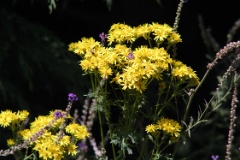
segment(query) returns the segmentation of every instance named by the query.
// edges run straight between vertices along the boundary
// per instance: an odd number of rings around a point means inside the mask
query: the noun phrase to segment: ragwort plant
[[[81,57],[80,65],[86,74],[90,75],[93,91],[91,95],[97,102],[95,109],[97,113],[100,126],[101,142],[101,148],[105,148],[104,138],[109,132],[109,137],[112,148],[113,159],[124,159],[133,154],[135,158],[144,159],[162,159],[165,157],[172,157],[172,153],[168,151],[168,147],[172,147],[179,140],[180,136],[184,129],[181,123],[181,119],[186,119],[187,114],[180,118],[176,111],[171,118],[167,117],[166,110],[173,109],[178,107],[175,101],[180,97],[186,98],[191,92],[194,87],[199,85],[199,79],[193,69],[170,55],[176,44],[182,41],[179,34],[176,31],[180,12],[183,1],[179,5],[175,26],[174,28],[166,24],[160,24],[156,23],[148,24],[143,24],[136,27],[132,27],[126,24],[118,23],[111,26],[108,34],[102,33],[99,35],[100,41],[90,38],[82,38],[80,41],[69,44],[69,51],[73,52]],[[146,96],[145,92],[152,83],[158,83],[158,88],[155,93],[158,97],[154,106],[146,106]],[[118,116],[112,115],[114,109],[118,110]],[[107,131],[103,130],[105,120],[108,127]],[[142,45],[138,43],[144,41]],[[188,113],[189,105],[186,109]],[[137,156],[134,152],[138,152]]]
[[[177,31],[181,11],[184,1],[181,0],[177,10],[177,14],[173,28],[166,24],[160,24],[156,23],[148,24],[144,24],[134,27],[121,23],[113,24],[107,34],[103,33],[99,35],[100,41],[90,38],[82,38],[80,41],[69,44],[69,51],[73,52],[81,57],[80,65],[86,74],[90,75],[93,89],[92,97],[95,98],[97,103],[95,109],[98,115],[98,119],[100,124],[100,131],[102,140],[101,144],[101,148],[106,148],[104,141],[104,134],[108,134],[112,148],[113,159],[125,159],[128,157],[132,157],[140,159],[175,159],[179,147],[183,146],[187,137],[191,137],[192,130],[209,119],[209,115],[220,108],[228,95],[232,92],[232,98],[229,131],[228,139],[226,149],[226,159],[230,159],[233,139],[233,134],[236,116],[235,115],[237,101],[237,88],[239,81],[239,75],[237,71],[237,63],[239,59],[238,53],[222,77],[214,93],[210,99],[203,107],[199,107],[196,118],[190,115],[189,112],[195,95],[206,79],[213,67],[215,67],[220,59],[238,47],[239,49],[240,41],[229,43],[217,53],[213,62],[208,64],[206,72],[200,82],[195,72],[189,67],[175,58],[176,52],[176,44],[182,41]],[[158,85],[156,92],[150,94],[158,96],[154,106],[148,106],[146,92],[151,83],[157,83]],[[182,99],[186,107],[183,112],[179,112],[177,100]],[[103,126],[104,120],[109,128],[104,133]],[[222,87],[228,85],[228,90],[223,95]],[[118,116],[112,115],[112,110],[117,110]],[[224,84],[228,78],[232,83]],[[166,113],[171,110],[171,117]],[[212,155],[215,159],[220,157]]]

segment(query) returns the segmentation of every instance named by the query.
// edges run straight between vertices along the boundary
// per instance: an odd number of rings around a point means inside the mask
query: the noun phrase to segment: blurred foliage
[[[29,0],[29,3],[39,3],[44,4],[48,3],[48,8],[50,13],[52,13],[57,7],[60,2],[61,4],[60,3],[60,8],[64,8],[66,9],[70,0],[61,0],[61,3],[60,1],[60,0],[44,0],[46,1],[40,0]],[[96,1],[101,1],[105,2],[107,7],[109,11],[111,11],[113,3],[114,3],[113,0],[98,0]],[[160,5],[162,5],[161,2],[161,0],[152,0],[155,1]],[[16,4],[19,0],[12,0],[12,4]],[[83,2],[85,0],[74,0],[77,1]],[[93,4],[94,6],[94,1]]]
[[[48,0],[48,7],[51,14],[53,10],[56,9],[57,3],[58,0]],[[107,7],[110,12],[112,7],[113,1],[113,0],[102,0],[100,1],[105,1]],[[64,5],[65,8],[66,6],[69,1],[70,0],[65,0]],[[156,1],[160,6],[161,4],[161,0],[153,0]],[[77,0],[80,1],[84,1],[82,0]]]
[[[1,30],[0,35],[0,95],[0,105],[8,107],[10,106],[19,107],[22,109],[27,109],[31,111],[33,104],[39,106],[38,110],[41,111],[45,101],[58,97],[60,102],[61,94],[66,97],[64,100],[67,100],[67,92],[74,92],[83,95],[88,92],[88,83],[83,81],[82,72],[76,62],[78,58],[73,55],[68,53],[67,49],[67,45],[60,41],[58,37],[42,26],[36,24],[32,24],[23,18],[3,8],[0,8],[0,26]],[[61,105],[65,107],[65,104]]]

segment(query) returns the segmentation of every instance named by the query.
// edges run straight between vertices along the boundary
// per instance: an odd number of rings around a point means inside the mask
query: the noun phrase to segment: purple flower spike
[[[100,34],[99,33],[99,38],[100,36],[102,44],[103,46],[106,40],[108,35],[103,32]]]
[[[55,111],[53,115],[54,115],[54,117],[58,119],[62,117],[63,117],[63,113],[59,111]]]
[[[211,156],[212,160],[216,160],[220,157],[217,155],[212,155],[212,158]]]
[[[68,101],[73,102],[78,100],[78,97],[73,93],[69,93],[68,96]]]
[[[80,142],[76,145],[78,145],[78,149],[81,150],[86,151],[87,150],[87,146],[85,142],[83,141],[81,142]]]

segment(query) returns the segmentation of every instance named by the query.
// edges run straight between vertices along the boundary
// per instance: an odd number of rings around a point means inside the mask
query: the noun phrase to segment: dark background
[[[23,109],[28,109],[31,113],[33,117],[40,114],[47,114],[50,109],[64,109],[67,104],[67,94],[74,91],[81,100],[74,105],[80,108],[83,103],[84,95],[88,93],[89,85],[87,77],[82,77],[82,72],[78,64],[79,58],[71,52],[67,51],[69,43],[78,41],[83,37],[93,37],[99,40],[98,35],[102,32],[107,32],[113,23],[124,23],[135,26],[145,23],[150,23],[155,22],[173,25],[179,0],[161,0],[159,5],[155,0],[113,0],[112,6],[108,6],[104,0],[61,0],[57,1],[57,8],[53,10],[50,15],[47,0],[1,0],[0,5],[0,102],[1,110],[10,109],[16,110]],[[226,43],[226,35],[236,20],[240,18],[240,14],[239,10],[240,6],[239,1],[235,0],[222,1],[216,0],[188,0],[184,5],[178,30],[184,42],[177,44],[177,58],[193,68],[201,78],[206,70],[206,66],[209,61],[206,57],[207,54],[213,56],[216,52],[207,49],[202,39],[199,27],[199,21],[198,17],[201,15],[206,28],[211,28],[211,32],[221,49]],[[204,84],[203,88],[210,91],[216,87],[214,75],[210,76],[210,83]],[[206,90],[204,95],[198,95],[199,99],[208,97]],[[196,103],[201,103],[204,101],[200,100]],[[239,34],[236,38],[238,41]]]

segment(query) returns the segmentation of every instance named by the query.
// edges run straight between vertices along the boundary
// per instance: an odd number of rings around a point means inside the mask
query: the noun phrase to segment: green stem
[[[181,85],[181,83],[176,86],[176,89],[174,89],[174,91],[171,95],[171,97],[169,97],[170,87],[170,85],[168,91],[167,90],[167,94],[162,107],[157,113],[157,116],[159,116],[164,108],[165,108],[168,103],[169,105],[169,103],[175,96],[179,94],[179,91],[183,90],[184,89],[179,90],[179,85],[180,87]]]
[[[102,120],[100,111],[98,109],[97,113],[98,111],[98,115],[100,127],[101,140],[102,142],[101,143],[101,147],[104,148],[104,136],[103,131]]]
[[[131,107],[130,116],[128,120],[127,119],[128,123],[127,132],[129,132],[132,127],[131,127],[133,123],[131,122],[134,122],[133,118],[137,104],[139,96],[139,93],[136,93],[135,98],[135,100],[133,106]]]
[[[110,138],[112,139],[112,134],[113,136],[112,131],[112,130],[110,118],[110,111],[107,106],[106,102],[107,102],[106,96],[105,95],[104,106],[105,115],[109,129]],[[116,157],[116,155],[115,148],[113,143],[111,143],[112,151],[114,160],[118,159]],[[105,83],[105,93],[107,93],[107,83]],[[116,96],[116,95],[115,91],[113,91],[115,96]]]
[[[160,100],[161,94],[159,94],[158,99],[156,104],[156,108],[155,113],[159,112],[158,111],[159,106],[160,106],[159,102]]]
[[[150,40],[150,36],[148,34],[148,39],[147,37],[150,48],[152,48],[152,45]]]
[[[99,109],[100,108],[97,108],[97,112],[99,121],[100,128],[101,140],[101,146],[103,149],[105,145],[104,144],[104,134],[103,129],[102,118],[101,113]],[[102,88],[101,88],[99,79],[98,74],[97,72],[94,72],[94,81],[93,85],[95,86],[93,86],[94,92],[95,94],[99,94],[99,93]],[[95,95],[96,97],[97,99],[97,95]],[[99,106],[98,104],[97,107]]]
[[[186,109],[183,120],[184,123],[185,121],[189,111],[194,97],[197,92],[202,85],[209,73],[211,69],[208,69],[204,75],[198,86],[197,86],[192,94],[192,96],[191,94],[186,108]],[[173,153],[173,155],[172,157],[173,159],[177,151],[180,144],[180,140],[179,139],[178,143],[177,143]],[[183,135],[183,134],[184,133],[180,134]]]
[[[153,155],[155,154],[155,150],[157,150],[157,144],[156,146],[157,142],[154,142],[154,147],[151,154],[151,158],[149,159],[153,159]]]
[[[94,78],[92,74],[90,74],[91,85],[93,89],[94,93],[95,91],[95,87]]]
[[[191,105],[194,97],[199,88],[201,87],[206,78],[210,71],[210,69],[208,69],[202,79],[199,84],[195,89],[191,96],[190,97],[187,105],[185,114],[184,115],[183,121],[185,121],[189,111]]]
[[[159,115],[162,110],[164,109],[162,108],[166,108],[165,107],[167,103],[170,91],[172,82],[173,80],[173,78],[171,78],[171,81],[170,81],[166,95],[166,97],[163,103],[163,106],[160,111],[159,111],[157,115]]]
[[[147,143],[148,141],[148,139],[146,135],[142,144],[141,142],[141,149],[138,149],[138,150],[140,154],[138,158],[139,159],[144,159],[142,158],[143,154],[144,153],[148,153],[146,151],[148,147]]]

